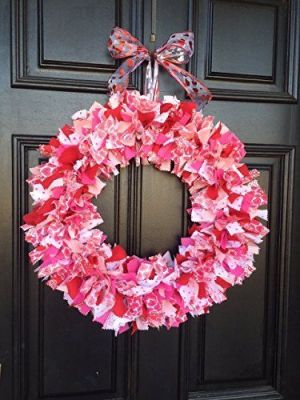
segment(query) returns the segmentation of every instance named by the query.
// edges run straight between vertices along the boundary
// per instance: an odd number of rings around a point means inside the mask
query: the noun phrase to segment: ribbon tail
[[[145,61],[145,55],[138,55],[133,57],[126,59],[114,73],[113,73],[108,82],[108,87],[111,93],[121,92],[125,90],[128,86],[129,79],[129,75]]]
[[[152,89],[153,83],[152,69],[152,65],[151,60],[149,60],[147,65],[145,75],[144,90],[144,94],[147,95],[149,94],[150,95]]]
[[[154,100],[158,101],[160,96],[159,79],[159,63],[155,60],[153,76],[153,90],[152,94],[153,100]]]
[[[146,71],[146,76],[145,83],[144,92],[148,97],[152,101],[156,100],[156,102],[159,98],[159,79],[158,81],[159,65],[156,59],[154,65],[153,72],[152,69],[151,60],[149,60]]]
[[[203,109],[212,98],[212,95],[208,88],[204,84],[204,83],[199,80],[193,75],[188,72],[182,68],[168,61],[161,61],[160,63],[167,71],[183,88],[187,93],[191,100],[196,103],[197,107],[197,111]]]

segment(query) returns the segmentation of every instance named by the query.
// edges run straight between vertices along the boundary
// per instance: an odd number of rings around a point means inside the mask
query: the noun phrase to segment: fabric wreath
[[[42,155],[49,157],[49,161],[31,169],[32,175],[28,180],[34,204],[33,210],[24,217],[25,239],[35,247],[30,253],[32,263],[40,262],[35,271],[52,288],[63,292],[66,301],[85,315],[91,313],[94,321],[100,323],[104,329],[112,329],[118,334],[130,328],[134,331],[163,326],[176,327],[187,319],[188,314],[195,316],[207,313],[212,305],[224,301],[228,287],[239,284],[254,271],[254,255],[259,253],[259,244],[268,231],[258,218],[267,219],[267,211],[259,208],[267,203],[266,195],[257,182],[258,171],[248,169],[242,160],[245,155],[244,145],[230,129],[220,122],[214,125],[212,116],[205,116],[196,110],[195,102],[177,101],[176,97],[166,96],[161,101],[153,101],[136,91],[126,91],[110,96],[108,104],[94,103],[89,110],[82,110],[73,115],[73,123],[62,127],[49,143],[40,147]],[[100,194],[108,180],[119,173],[119,168],[127,167],[132,159],[137,166],[149,164],[162,171],[167,171],[175,175],[186,185],[189,192],[191,208],[187,210],[192,223],[187,236],[181,238],[177,254],[173,257],[167,252],[146,258],[127,254],[123,247],[107,243],[105,233],[97,227],[104,221],[91,200]]]

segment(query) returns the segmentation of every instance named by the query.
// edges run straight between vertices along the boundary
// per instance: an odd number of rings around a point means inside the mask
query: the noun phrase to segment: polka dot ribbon
[[[145,83],[145,94],[149,95],[150,99],[156,100],[159,96],[158,71],[160,65],[184,88],[191,100],[197,104],[197,109],[200,110],[211,100],[212,96],[210,92],[206,86],[194,76],[181,67],[182,64],[187,64],[193,53],[194,49],[194,33],[189,31],[172,34],[166,43],[152,53],[136,38],[126,30],[116,26],[112,31],[107,45],[111,56],[116,59],[126,59],[109,79],[108,85],[111,93],[121,92],[127,88],[130,74],[145,61],[148,62],[146,70]],[[152,72],[152,61],[155,63]]]

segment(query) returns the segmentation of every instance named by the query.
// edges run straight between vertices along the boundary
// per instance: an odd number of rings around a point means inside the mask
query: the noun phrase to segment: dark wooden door
[[[192,399],[299,399],[300,361],[300,271],[299,222],[300,180],[299,167],[300,113],[298,84],[299,68],[299,0],[158,0],[158,45],[174,32],[189,29],[195,31],[196,51],[189,68],[211,88],[215,99],[204,111],[224,121],[247,143],[247,163],[261,171],[260,182],[269,194],[270,232],[256,261],[257,271],[243,286],[231,289],[228,302],[213,308],[210,315],[191,320],[179,329],[143,332],[132,336],[124,334],[117,338],[67,306],[61,296],[38,282],[28,261],[27,252],[20,229],[21,217],[30,207],[26,183],[29,168],[39,162],[37,148],[78,110],[90,106],[94,100],[106,102],[106,81],[116,67],[105,46],[111,27],[121,24],[148,45],[150,26],[150,0],[0,0],[0,187],[1,204],[0,355],[1,371],[0,400],[68,399],[72,400],[113,399],[159,400]],[[105,228],[111,241],[121,242],[129,252],[144,255],[176,247],[178,237],[186,227],[184,188],[175,178],[148,167],[137,169],[131,165],[105,191],[100,207],[105,219]],[[182,96],[182,89],[162,72],[162,92]],[[142,88],[141,72],[132,76],[131,87]]]

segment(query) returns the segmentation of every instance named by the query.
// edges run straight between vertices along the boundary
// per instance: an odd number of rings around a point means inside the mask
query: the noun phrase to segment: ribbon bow
[[[194,51],[194,34],[189,31],[172,34],[166,43],[152,53],[150,53],[146,47],[142,45],[140,41],[129,33],[128,31],[119,27],[115,27],[112,31],[107,46],[112,57],[118,59],[127,58],[114,73],[109,80],[108,85],[111,93],[122,91],[127,88],[130,74],[145,61],[148,61],[145,80],[145,92],[152,100],[157,99],[159,95],[158,74],[159,65],[165,68],[170,75],[184,88],[188,95],[197,105],[198,110],[203,108],[211,99],[212,95],[206,86],[194,76],[179,66],[181,64],[187,64]],[[154,60],[154,69],[152,74],[152,60]]]

